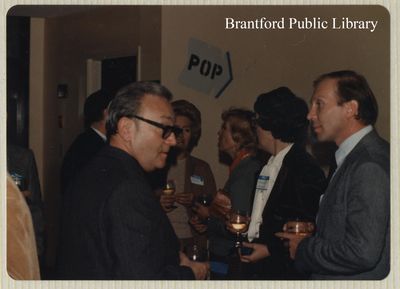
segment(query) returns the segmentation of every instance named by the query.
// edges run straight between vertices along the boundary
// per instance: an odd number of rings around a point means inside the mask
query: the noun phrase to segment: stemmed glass
[[[165,196],[166,195],[170,196],[175,194],[176,187],[175,182],[174,180],[168,180],[164,186],[162,192]],[[178,208],[174,205],[170,205],[172,206],[167,207],[167,209]]]
[[[192,244],[190,245],[186,245],[183,250],[184,250],[185,255],[189,258],[189,260],[196,262],[208,262],[209,260],[208,252],[207,248],[204,248],[196,244]],[[207,274],[205,278],[205,279],[209,280],[210,278],[210,270],[208,270]]]
[[[184,252],[189,259],[193,261],[202,262],[206,262],[207,260],[207,251],[203,248],[195,244],[191,245],[188,245],[184,247]]]
[[[204,194],[199,195],[196,199],[197,202],[206,207],[209,207],[211,205],[212,199],[211,195],[207,194],[202,193]]]
[[[248,212],[247,211],[239,210],[232,210],[229,215],[229,221],[232,227],[232,228],[236,233],[236,238],[235,247],[239,249],[242,245],[242,241],[240,237],[242,232],[243,233],[248,230],[248,226],[250,222],[250,217]]]
[[[309,221],[302,220],[298,218],[297,219],[291,220],[290,220],[286,223],[284,227],[284,231],[295,234],[300,236],[307,237],[311,236],[314,233],[315,227],[314,223]]]
[[[288,220],[284,226],[283,231],[289,233],[297,235],[302,237],[303,238],[312,236],[315,230],[315,225],[312,221],[303,220],[299,218],[293,218],[295,219]],[[285,240],[284,245],[285,247],[289,247],[289,241]]]

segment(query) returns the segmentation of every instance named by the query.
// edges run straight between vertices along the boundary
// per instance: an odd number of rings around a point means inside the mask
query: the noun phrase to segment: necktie
[[[329,183],[336,170],[337,166],[336,160],[335,157],[333,157],[331,162],[329,170],[327,179],[328,183]]]

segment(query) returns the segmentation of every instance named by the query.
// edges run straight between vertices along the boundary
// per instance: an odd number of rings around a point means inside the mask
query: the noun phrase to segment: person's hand
[[[176,194],[176,201],[184,206],[189,207],[191,206],[193,201],[194,195],[193,193],[181,192],[183,193]]]
[[[162,194],[161,196],[160,194],[160,203],[164,211],[168,213],[169,212],[170,212],[175,208],[173,207],[172,207],[175,201],[176,200],[175,195],[166,195]]]
[[[222,191],[218,191],[215,196],[210,206],[210,214],[211,214],[217,217],[224,218],[226,215],[231,209],[231,201],[229,197],[224,193]]]
[[[204,206],[197,202],[196,201],[192,208],[193,212],[195,212],[200,218],[205,219],[209,218],[210,214],[209,212],[209,208]]]
[[[242,244],[244,248],[245,247],[253,249],[252,253],[249,255],[240,255],[240,258],[242,262],[249,263],[254,263],[271,255],[270,254],[270,253],[267,246],[263,244],[251,243],[243,242]]]
[[[202,223],[201,219],[196,215],[195,215],[189,219],[189,223],[198,233],[202,234],[207,231],[208,226],[206,224]]]
[[[277,232],[279,233],[275,233],[275,236],[279,237],[279,238],[288,240],[290,257],[292,259],[294,259],[297,251],[298,244],[305,238],[310,237],[308,236],[304,236],[297,234],[285,232]]]
[[[229,215],[226,215],[225,218],[225,223],[226,229],[230,232],[234,234],[237,234],[238,231],[234,229],[229,219]]]
[[[180,259],[180,265],[182,266],[186,266],[191,268],[195,276],[196,281],[197,280],[202,280],[206,279],[207,276],[210,268],[208,262],[197,262],[189,260],[189,259],[184,253],[180,252],[179,251]]]

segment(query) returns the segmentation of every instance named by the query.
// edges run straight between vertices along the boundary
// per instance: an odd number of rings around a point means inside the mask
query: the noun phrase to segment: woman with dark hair
[[[167,180],[172,180],[175,184],[175,194],[171,195],[160,194],[160,203],[167,215],[181,243],[181,248],[195,244],[200,247],[206,247],[206,236],[197,233],[189,224],[189,220],[194,214],[190,209],[194,201],[199,197],[205,195],[212,198],[216,191],[216,186],[213,174],[208,163],[191,155],[192,150],[197,145],[201,135],[201,113],[193,104],[185,100],[178,100],[171,103],[175,116],[175,125],[182,129],[182,134],[176,137],[177,143],[175,147],[171,148],[167,161],[167,166],[156,173],[158,181],[158,189],[162,188]],[[152,183],[155,184],[155,178]]]
[[[235,249],[235,235],[230,232],[226,229],[225,218],[229,209],[224,211],[221,205],[225,201],[225,205],[233,210],[239,210],[251,212],[252,198],[256,181],[261,165],[260,161],[256,158],[257,150],[257,140],[256,127],[254,113],[246,109],[232,108],[222,113],[221,117],[223,122],[218,133],[218,142],[219,152],[228,157],[229,169],[230,173],[222,192],[218,192],[214,201],[211,205],[210,210],[198,204],[195,209],[198,214],[202,216],[203,219],[208,218],[207,226],[208,228],[210,259],[219,268],[211,268],[211,279],[235,279],[238,277],[232,267],[228,269],[229,265],[234,263],[236,254]],[[193,224],[198,228],[205,225],[199,225]],[[222,210],[214,209],[219,206]],[[217,200],[221,200],[220,204]]]
[[[244,246],[252,249],[252,254],[240,256],[242,261],[250,264],[245,267],[248,279],[301,279],[307,277],[300,275],[295,271],[288,254],[288,249],[282,240],[273,234],[282,231],[284,224],[290,220],[299,219],[309,222],[315,222],[320,197],[326,186],[325,176],[314,158],[306,152],[304,145],[307,134],[308,123],[307,116],[308,110],[306,102],[295,95],[286,87],[281,87],[260,95],[254,105],[254,109],[257,115],[257,132],[260,149],[272,154],[267,163],[262,169],[257,182],[248,234],[248,238],[251,243],[243,243]]]

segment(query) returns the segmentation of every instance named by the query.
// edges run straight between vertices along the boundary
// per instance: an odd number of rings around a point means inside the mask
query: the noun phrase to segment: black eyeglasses
[[[153,121],[148,119],[146,119],[137,115],[132,115],[131,117],[138,119],[147,123],[154,126],[162,129],[162,137],[163,139],[167,139],[171,134],[172,133],[174,133],[175,137],[177,137],[182,134],[183,130],[180,128],[176,126],[171,126],[162,124],[158,122]]]

